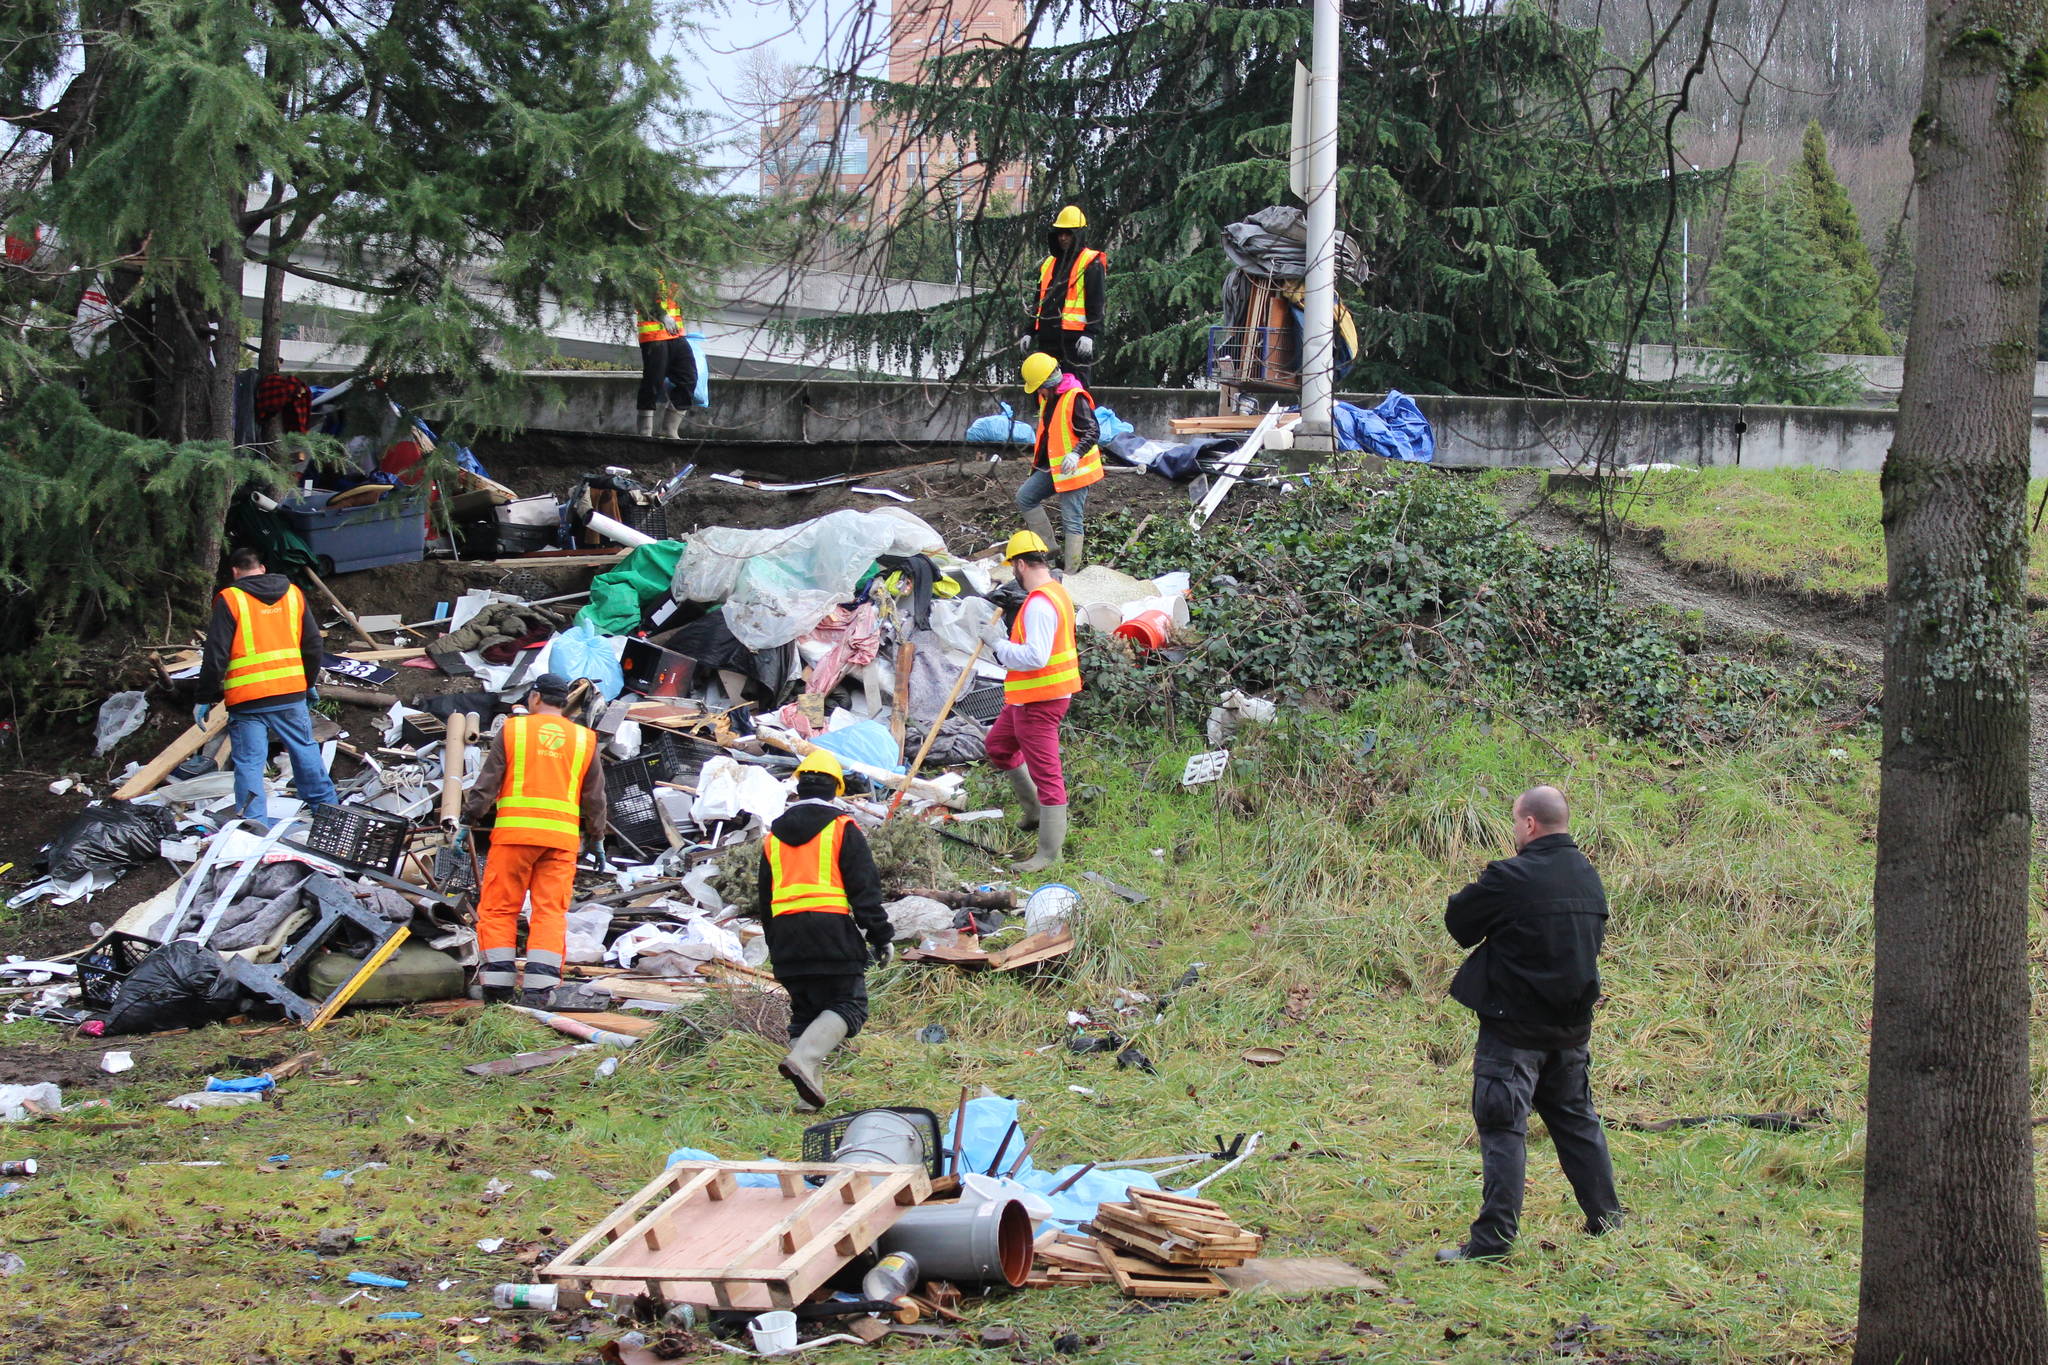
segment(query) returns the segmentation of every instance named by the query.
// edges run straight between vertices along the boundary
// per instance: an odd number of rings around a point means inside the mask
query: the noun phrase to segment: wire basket
[[[952,714],[965,716],[984,722],[994,721],[1005,702],[1005,686],[1000,683],[992,683],[967,693],[955,704]]]
[[[932,1110],[921,1108],[889,1106],[840,1116],[806,1128],[802,1135],[802,1160],[806,1163],[828,1163],[834,1161],[849,1126],[867,1114],[878,1112],[902,1116],[916,1129],[923,1160],[934,1179],[944,1174],[945,1149],[941,1137],[940,1120]]]
[[[304,845],[311,850],[357,866],[378,870],[388,875],[395,872],[404,852],[411,826],[408,820],[364,807],[329,804],[312,807],[311,826]]]
[[[644,756],[607,762],[604,769],[609,811],[608,822],[611,830],[643,851],[665,849],[667,845],[655,799],[654,781],[649,762]]]
[[[1216,327],[1209,328],[1206,373],[1220,384],[1243,390],[1296,391],[1302,386],[1298,339],[1294,329],[1287,327]]]

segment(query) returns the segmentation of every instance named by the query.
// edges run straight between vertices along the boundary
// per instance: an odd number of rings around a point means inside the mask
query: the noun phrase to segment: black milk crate
[[[694,776],[708,760],[725,755],[725,751],[715,744],[686,735],[662,730],[643,723],[641,757],[648,762],[652,776],[658,780],[694,784]]]
[[[83,1005],[94,1011],[111,1010],[114,997],[127,977],[141,961],[161,945],[147,938],[111,930],[91,947],[78,963],[77,976]]]
[[[944,1144],[941,1121],[933,1111],[924,1108],[888,1106],[878,1107],[881,1111],[901,1116],[917,1132],[922,1158],[934,1178],[943,1175],[948,1153]],[[801,1136],[802,1160],[806,1163],[833,1162],[848,1127],[868,1111],[860,1111],[827,1120],[804,1129]]]
[[[608,822],[611,829],[642,850],[650,853],[668,848],[655,801],[654,779],[649,761],[644,757],[606,762],[604,768],[608,802]]]
[[[1005,692],[1003,684],[995,683],[967,692],[956,704],[952,714],[962,715],[985,722],[991,722],[996,718],[1004,704]]]
[[[666,506],[650,498],[644,503],[627,494],[620,494],[618,519],[632,529],[662,541],[668,538]]]
[[[357,866],[373,869],[389,875],[395,872],[404,853],[411,826],[409,820],[365,807],[331,804],[314,807],[305,847]]]

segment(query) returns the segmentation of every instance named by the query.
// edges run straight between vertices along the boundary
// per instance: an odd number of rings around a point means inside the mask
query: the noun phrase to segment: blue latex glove
[[[212,709],[214,703],[201,703],[194,706],[193,715],[195,724],[203,725]]]

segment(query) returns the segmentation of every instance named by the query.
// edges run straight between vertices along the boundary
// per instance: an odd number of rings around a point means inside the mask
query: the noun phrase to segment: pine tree
[[[1674,192],[1691,193],[1695,177],[1667,180],[1661,108],[1627,84],[1598,95],[1603,60],[1597,32],[1560,26],[1529,2],[1482,12],[1424,0],[1352,0],[1345,13],[1339,165],[1340,228],[1356,238],[1372,274],[1340,289],[1360,329],[1360,358],[1346,385],[1476,393],[1586,391],[1614,369],[1606,343],[1656,281],[1656,241]],[[821,322],[810,329],[823,341],[863,347],[882,364],[922,363],[981,377],[1013,378],[1013,341],[1052,212],[1071,201],[1088,211],[1090,241],[1110,251],[1107,339],[1094,371],[1097,383],[1184,383],[1201,375],[1227,266],[1219,229],[1269,204],[1290,203],[1286,160],[1294,63],[1308,54],[1312,12],[1293,0],[1113,0],[1089,7],[1095,37],[1076,42],[978,50],[939,60],[926,83],[899,86],[846,73],[840,97],[872,99],[913,138],[972,147],[985,165],[1030,167],[1030,200],[1012,216],[974,205],[961,231],[977,299],[924,311]],[[1076,12],[1074,0],[1053,0],[1035,13],[1036,32],[1054,33]]]
[[[1895,343],[1885,328],[1879,304],[1880,283],[1877,271],[1873,268],[1855,208],[1830,163],[1825,136],[1817,119],[1808,123],[1804,133],[1798,173],[1805,180],[1814,211],[1814,231],[1850,297],[1852,307],[1842,329],[1820,348],[1826,351],[1848,354],[1889,355],[1895,353]]]
[[[1850,402],[1860,391],[1860,379],[1853,370],[1829,368],[1817,359],[1826,342],[1840,334],[1854,308],[1828,255],[1819,244],[1816,213],[1805,178],[1795,175],[1775,178],[1758,168],[1743,178],[1725,224],[1720,254],[1709,276],[1709,341],[1726,349],[1716,358],[1717,377],[1726,383],[1731,402],[1822,405]]]

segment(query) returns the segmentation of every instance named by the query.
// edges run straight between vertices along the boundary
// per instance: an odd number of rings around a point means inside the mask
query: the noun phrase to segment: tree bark
[[[1875,951],[1862,1273],[1856,1360],[1861,1365],[2048,1363],[2048,1323],[2036,1229],[2029,1105],[2028,869],[2030,844],[2024,506],[2029,460],[2034,335],[2048,173],[2048,89],[2043,89],[2048,0],[1928,0],[1923,103],[1913,142],[1919,212],[1913,313],[1895,438],[1882,477],[1889,582],[1881,784],[1874,900]]]

